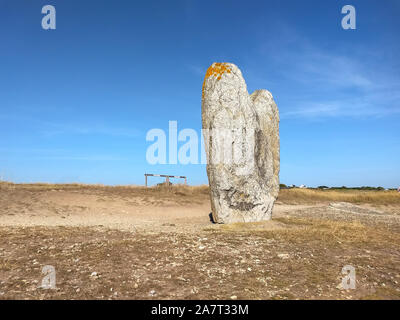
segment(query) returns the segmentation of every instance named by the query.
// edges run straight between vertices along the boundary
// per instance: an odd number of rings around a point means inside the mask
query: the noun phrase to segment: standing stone
[[[271,219],[272,209],[279,192],[279,171],[280,167],[279,140],[279,112],[270,92],[266,90],[256,90],[252,95],[248,94],[246,84],[239,69],[236,65],[228,63],[214,63],[208,69],[205,76],[202,93],[202,123],[207,159],[207,173],[209,181],[212,213],[214,221],[218,223],[249,222]]]

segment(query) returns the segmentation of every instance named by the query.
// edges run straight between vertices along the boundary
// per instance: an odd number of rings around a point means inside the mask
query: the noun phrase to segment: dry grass
[[[222,235],[226,242],[235,245],[240,245],[241,238],[254,239],[254,243],[258,246],[262,243],[270,244],[264,248],[269,256],[268,273],[271,278],[268,284],[279,288],[289,287],[288,292],[279,293],[279,299],[309,298],[338,299],[400,299],[399,277],[399,253],[400,233],[381,224],[367,225],[362,221],[355,219],[351,221],[334,221],[326,219],[293,217],[273,219],[287,227],[269,230],[259,223],[240,223],[220,226],[218,230],[206,229],[210,233]],[[346,292],[344,296],[332,283],[336,280],[339,284],[340,278],[338,271],[345,265],[353,265],[357,271],[357,290]],[[280,261],[275,256],[281,253],[288,257]],[[256,280],[251,283],[256,288]],[[274,246],[276,251],[272,254]]]
[[[57,190],[73,190],[86,189],[93,190],[95,189],[107,191],[117,190],[129,190],[140,193],[146,193],[150,195],[161,193],[169,193],[183,195],[209,194],[209,189],[207,185],[191,186],[181,184],[177,184],[170,186],[164,185],[149,187],[134,185],[119,185],[111,186],[100,184],[86,184],[76,183],[64,184],[42,183],[15,183],[0,181],[0,188],[16,189],[20,189],[36,191]]]
[[[355,248],[364,247],[372,247],[376,245],[383,247],[389,247],[396,243],[400,243],[400,235],[396,232],[390,230],[384,226],[380,225],[369,226],[358,220],[346,221],[339,221],[315,218],[299,218],[292,217],[288,218],[278,218],[277,220],[288,225],[296,226],[292,228],[281,230],[271,231],[270,236],[276,237],[281,236],[287,241],[294,243],[301,241],[310,243],[314,241],[322,242],[326,245],[330,244],[334,245],[338,243],[351,245]]]
[[[285,204],[314,204],[324,202],[332,202],[336,201],[360,204],[362,203],[384,205],[400,205],[400,193],[394,190],[382,191],[354,190],[327,190],[305,189],[294,188],[292,189],[282,189],[279,194],[278,201]],[[165,185],[149,187],[134,185],[124,185],[108,186],[100,184],[81,184],[77,183],[65,184],[37,183],[29,184],[17,184],[0,181],[0,188],[19,189],[34,191],[59,190],[94,190],[108,192],[125,192],[134,193],[138,195],[161,196],[168,196],[168,195],[189,197],[192,196],[200,196],[204,197],[209,195],[209,185],[189,186],[181,184],[177,184],[170,186]]]
[[[295,189],[286,189],[280,190],[278,200],[283,203],[294,204],[316,203],[338,201],[343,202],[358,203],[356,204],[364,203],[385,205],[386,204],[395,204],[400,205],[400,193],[394,190],[384,191],[372,191],[350,190],[325,190],[303,189],[293,188]]]
[[[273,222],[285,227],[270,228],[270,222],[238,223],[224,225],[220,225],[217,231],[210,228],[203,229],[205,231],[255,235],[273,239],[282,239],[286,243],[306,243],[319,242],[327,245],[331,244],[336,245],[337,243],[354,245],[354,248],[372,246],[376,245],[383,246],[391,246],[395,243],[400,243],[400,234],[389,229],[382,225],[378,225],[370,226],[358,220],[344,221],[331,220],[316,218],[283,217],[279,218],[275,218]]]

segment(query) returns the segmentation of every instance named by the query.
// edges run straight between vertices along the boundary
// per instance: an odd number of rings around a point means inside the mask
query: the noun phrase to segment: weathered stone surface
[[[220,223],[246,222],[267,220],[271,218],[272,208],[279,191],[279,115],[277,107],[270,92],[266,90],[258,90],[249,96],[247,87],[240,71],[236,65],[228,63],[215,63],[208,68],[203,84],[202,105],[202,122],[207,159],[207,171],[210,187],[212,213],[214,221]]]

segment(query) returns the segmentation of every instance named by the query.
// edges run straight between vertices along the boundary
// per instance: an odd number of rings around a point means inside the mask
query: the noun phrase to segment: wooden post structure
[[[187,185],[187,177],[185,176],[176,176],[168,175],[152,174],[148,174],[146,173],[144,174],[145,178],[145,185],[147,188],[148,184],[148,178],[149,176],[160,177],[164,177],[165,179],[165,183],[168,187],[169,186],[170,178],[183,179],[184,179],[184,184]]]

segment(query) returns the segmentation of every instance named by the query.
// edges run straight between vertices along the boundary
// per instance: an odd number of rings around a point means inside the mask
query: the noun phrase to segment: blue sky
[[[204,165],[151,165],[146,162],[146,149],[152,144],[145,139],[147,131],[153,128],[167,129],[169,120],[178,120],[178,130],[186,128],[201,129],[201,86],[206,69],[214,62],[232,62],[240,67],[251,92],[262,87],[272,92],[280,111],[281,157],[281,183],[291,184],[353,186],[367,185],[393,187],[400,184],[400,1],[341,0],[329,1],[250,1],[219,0],[207,1],[182,0],[178,1],[36,1],[0,0],[0,175],[3,179],[18,182],[72,182],[118,184],[144,184],[144,172],[187,176],[190,184],[208,183]],[[341,9],[346,3],[356,7],[357,30],[341,29]],[[56,7],[56,30],[42,30],[41,25],[41,7],[48,4]]]

